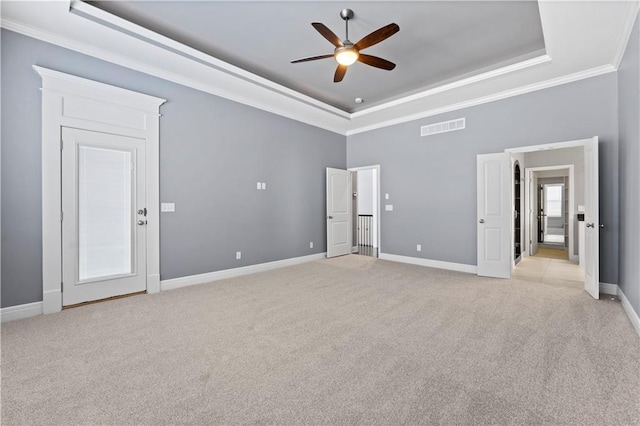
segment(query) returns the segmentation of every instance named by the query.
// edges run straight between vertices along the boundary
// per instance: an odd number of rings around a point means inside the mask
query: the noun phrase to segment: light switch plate
[[[261,188],[262,190],[266,190],[266,182],[262,182],[261,184]]]
[[[421,244],[417,244],[416,249],[418,252],[421,252]]]
[[[385,211],[393,211],[393,205],[385,205]]]
[[[175,203],[161,203],[161,212],[175,212]]]
[[[237,251],[236,254],[236,259],[239,260],[241,259],[241,251]]]
[[[385,193],[385,199],[389,199],[389,194],[387,193]]]
[[[261,190],[262,188],[261,182],[257,182],[257,190]]]

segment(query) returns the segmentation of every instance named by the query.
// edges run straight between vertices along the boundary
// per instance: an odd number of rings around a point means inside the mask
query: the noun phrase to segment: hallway
[[[575,263],[569,260],[566,251],[561,250],[540,248],[536,255],[524,257],[515,267],[512,272],[512,278],[566,287],[584,288],[584,270]]]

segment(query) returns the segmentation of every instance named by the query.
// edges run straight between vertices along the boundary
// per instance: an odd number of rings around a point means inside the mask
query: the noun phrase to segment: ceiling
[[[148,29],[289,88],[346,111],[352,112],[418,92],[463,76],[493,69],[544,54],[544,40],[537,1],[495,2],[479,1],[379,2],[307,2],[183,1],[93,1],[88,3]],[[342,83],[333,83],[333,75],[337,64],[333,58],[291,65],[291,60],[311,56],[333,53],[333,46],[311,26],[310,22],[322,22],[344,41],[345,25],[338,12],[344,7],[354,9],[355,16],[349,23],[349,38],[354,42],[382,26],[394,22],[400,26],[400,32],[363,52],[389,59],[398,66],[390,72],[357,63],[350,67]],[[354,98],[362,98],[366,102],[357,105]]]
[[[350,135],[509,97],[616,71],[640,6],[638,1],[501,1],[493,2],[423,1],[401,2],[360,1],[248,1],[152,2],[143,1],[86,3],[80,0],[39,1],[1,1],[1,27],[157,77],[342,134]],[[357,63],[351,67],[342,83],[331,82],[336,63],[332,58],[301,64],[289,64],[292,59],[332,52],[332,45],[316,32],[310,22],[322,22],[343,38],[344,24],[338,15],[343,6],[355,10],[355,18],[349,28],[352,42],[382,26],[395,21],[401,28],[397,34],[364,52],[396,62],[394,71],[379,70]],[[363,97],[366,102],[356,107],[354,97]]]

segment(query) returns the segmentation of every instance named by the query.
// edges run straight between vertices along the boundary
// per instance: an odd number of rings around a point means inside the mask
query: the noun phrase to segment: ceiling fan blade
[[[336,47],[344,46],[339,37],[323,24],[321,23],[315,22],[311,24],[323,37],[324,37]]]
[[[297,63],[311,61],[323,59],[332,57],[335,55],[333,54],[325,54],[327,55],[322,55],[318,56],[310,57],[305,58],[292,61],[290,62],[293,63]]]
[[[364,49],[374,45],[388,38],[399,31],[399,27],[396,23],[392,23],[375,31],[364,37],[357,42],[354,47],[358,50]]]
[[[346,73],[348,67],[343,65],[338,65],[338,66],[334,75],[334,82],[336,83],[342,81]]]
[[[370,55],[359,53],[358,61],[374,67],[386,70],[392,70],[395,68],[396,64],[382,58]]]

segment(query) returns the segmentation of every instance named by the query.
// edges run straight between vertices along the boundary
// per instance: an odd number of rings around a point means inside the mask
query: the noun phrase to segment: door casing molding
[[[34,69],[42,79],[42,183],[43,309],[44,314],[58,312],[62,309],[62,255],[61,128],[66,127],[145,139],[146,147],[146,202],[148,223],[146,236],[147,252],[147,293],[160,292],[159,247],[159,109],[166,100],[33,65]]]
[[[569,245],[567,249],[569,253],[569,259],[573,261],[578,261],[578,255],[574,255],[575,245],[575,233],[574,228],[576,219],[574,218],[576,210],[575,205],[575,192],[576,188],[575,179],[575,164],[565,164],[567,165],[531,167],[525,169],[527,188],[533,173],[538,171],[559,170],[568,170],[569,184],[569,198],[568,202],[569,216],[569,227],[568,231]],[[526,219],[525,230],[526,252],[526,256],[530,256],[530,245],[528,242],[534,237],[531,233],[531,225],[532,221],[530,211],[535,207],[531,205],[529,197],[525,197],[525,205]]]

